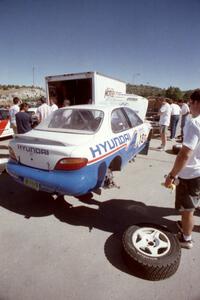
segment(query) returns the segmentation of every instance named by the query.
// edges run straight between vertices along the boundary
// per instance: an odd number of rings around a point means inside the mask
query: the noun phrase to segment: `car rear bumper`
[[[48,171],[36,169],[26,166],[17,164],[11,160],[7,164],[6,168],[8,173],[18,182],[33,189],[50,193],[55,193],[75,196],[82,195],[87,193],[95,187],[97,180],[93,168],[89,167],[85,167],[79,170],[73,171],[58,171],[56,170],[52,171]]]

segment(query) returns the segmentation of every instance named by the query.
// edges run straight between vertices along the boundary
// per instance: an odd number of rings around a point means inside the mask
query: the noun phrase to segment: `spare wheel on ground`
[[[144,225],[134,225],[130,227],[124,232],[123,237],[123,252],[126,263],[130,267],[133,272],[133,274],[141,278],[155,281],[164,279],[169,277],[175,273],[180,263],[181,254],[181,250],[180,245],[176,236],[168,231],[163,227],[157,225],[149,224]]]

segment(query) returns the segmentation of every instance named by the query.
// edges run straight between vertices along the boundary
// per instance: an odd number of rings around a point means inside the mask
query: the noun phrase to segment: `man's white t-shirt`
[[[160,109],[161,114],[160,117],[159,124],[162,125],[169,126],[170,122],[171,112],[171,108],[169,104],[167,103],[166,103],[162,105]]]
[[[185,115],[189,113],[190,111],[189,107],[187,103],[183,103],[182,107],[181,108],[181,115]]]
[[[51,105],[51,111],[53,112],[58,109],[58,107],[55,103]]]
[[[189,119],[186,124],[184,128],[184,136],[183,145],[187,147],[192,150],[193,150],[192,154],[188,161],[186,166],[182,169],[180,173],[178,174],[180,178],[186,179],[190,179],[195,178],[200,176],[200,114],[198,117]]]
[[[10,123],[11,125],[15,125],[16,127],[16,120],[15,116],[17,112],[18,113],[20,110],[19,106],[17,104],[10,107],[12,108],[9,109]]]
[[[52,111],[50,106],[48,104],[44,103],[42,105],[38,107],[36,111],[36,115],[38,116],[41,121],[42,121],[49,116]]]
[[[181,109],[179,105],[174,103],[172,103],[171,106],[171,115],[180,115],[181,111]]]

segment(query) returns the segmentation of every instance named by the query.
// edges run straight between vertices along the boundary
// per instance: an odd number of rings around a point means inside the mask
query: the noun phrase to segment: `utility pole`
[[[134,86],[135,82],[136,77],[137,77],[141,75],[140,73],[136,73],[134,74],[133,75],[133,81],[132,83]]]
[[[33,64],[32,70],[33,82],[33,88],[35,85],[35,68]]]

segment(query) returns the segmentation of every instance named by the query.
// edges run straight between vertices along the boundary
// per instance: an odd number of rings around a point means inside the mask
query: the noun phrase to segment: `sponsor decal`
[[[99,143],[98,145],[89,148],[92,154],[93,158],[94,158],[101,155],[111,151],[112,150],[119,147],[120,146],[124,144],[125,145],[131,141],[131,138],[129,133],[125,133],[127,134],[124,134],[106,141],[102,142],[104,143]]]
[[[131,147],[135,148],[134,149],[138,148],[143,144],[144,144],[147,138],[147,135],[142,131],[134,131],[132,136],[131,141],[129,145],[127,145],[127,149],[125,150],[127,150]]]
[[[129,133],[123,134],[117,137],[115,137],[109,140],[107,140],[92,147],[89,147],[90,150],[93,158],[94,159],[105,154],[113,153],[113,152],[125,147],[126,152],[127,151],[138,148],[146,141],[147,135],[142,132],[138,132],[138,130],[135,130],[132,135],[132,138]]]
[[[105,92],[104,97],[108,96],[112,96],[112,98],[115,94],[115,92],[113,88],[106,88]]]
[[[22,145],[17,145],[18,149],[24,151],[28,152],[31,154],[35,153],[34,154],[49,155],[49,151],[45,149],[36,148]]]

